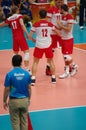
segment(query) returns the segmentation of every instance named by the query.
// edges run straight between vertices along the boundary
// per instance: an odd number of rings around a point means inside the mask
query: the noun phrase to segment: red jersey
[[[8,18],[7,19],[5,22],[10,25],[11,29],[12,29],[13,41],[13,50],[18,52],[20,48],[23,52],[24,51],[29,49],[28,46],[28,45],[25,38],[23,29],[22,28],[20,23],[20,19],[24,17],[23,16],[19,14],[14,14]]]
[[[12,30],[12,32],[13,38],[17,37],[21,37],[24,36],[24,33],[19,21],[22,17],[23,19],[23,16],[19,14],[14,14],[8,18],[7,19],[5,22],[10,25],[10,26]]]

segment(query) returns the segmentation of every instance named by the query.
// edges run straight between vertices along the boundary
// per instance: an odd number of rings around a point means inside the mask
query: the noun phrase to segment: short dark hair
[[[21,66],[22,60],[22,56],[17,54],[18,55],[14,55],[12,58],[12,64],[14,67],[18,67]]]
[[[62,4],[61,6],[61,10],[62,8],[63,10],[68,12],[68,8],[69,10],[68,5],[64,4]]]
[[[47,11],[43,9],[42,8],[39,12],[40,18],[46,18]]]

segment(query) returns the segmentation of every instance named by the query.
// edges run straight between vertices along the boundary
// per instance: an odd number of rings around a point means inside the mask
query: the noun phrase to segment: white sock
[[[70,67],[68,66],[66,66],[66,70],[65,70],[68,75],[69,73]]]
[[[48,66],[50,67],[50,64],[48,62],[47,65]]]
[[[35,76],[30,77],[33,79],[35,79]]]
[[[55,75],[52,75],[52,78],[55,78]]]

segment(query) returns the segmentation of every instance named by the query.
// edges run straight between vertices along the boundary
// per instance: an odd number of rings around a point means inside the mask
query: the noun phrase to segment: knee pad
[[[69,55],[64,55],[64,60],[67,61],[73,60],[71,59],[73,58]]]
[[[28,52],[24,54],[24,60],[27,61],[29,60],[29,53]]]

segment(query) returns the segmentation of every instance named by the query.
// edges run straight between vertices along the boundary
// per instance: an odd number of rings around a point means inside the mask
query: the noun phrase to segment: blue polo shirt
[[[6,87],[10,87],[10,95],[8,96],[15,98],[24,98],[29,97],[28,89],[28,85],[30,85],[32,81],[30,76],[29,72],[25,70],[20,67],[16,67],[11,70],[11,71],[7,73],[5,78],[4,85]]]

